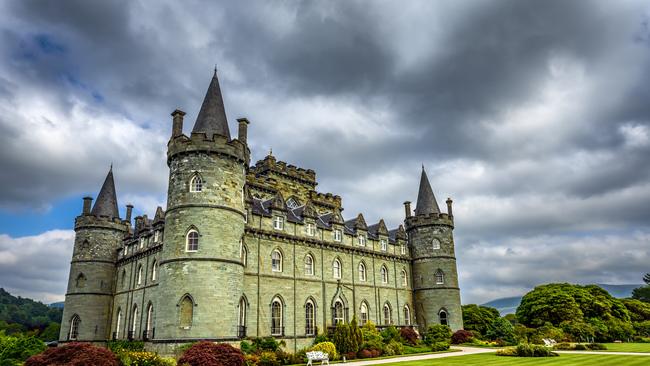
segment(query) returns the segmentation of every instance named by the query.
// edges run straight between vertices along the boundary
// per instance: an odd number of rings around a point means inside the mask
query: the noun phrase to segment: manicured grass
[[[605,343],[607,350],[601,352],[641,352],[650,353],[650,343]]]
[[[582,366],[603,366],[607,365],[626,366],[638,366],[650,364],[650,356],[630,356],[608,355],[597,355],[563,354],[558,357],[538,358],[526,358],[497,356],[494,354],[491,353],[487,354],[483,354],[414,361],[385,364],[384,366],[443,366],[452,365],[475,366],[499,366],[539,365]]]

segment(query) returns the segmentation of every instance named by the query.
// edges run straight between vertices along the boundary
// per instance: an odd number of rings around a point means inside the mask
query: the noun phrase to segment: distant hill
[[[495,308],[499,311],[502,316],[509,314],[514,314],[521,301],[523,295],[511,297],[499,298],[482,304],[483,306],[487,306]],[[606,290],[615,298],[626,298],[631,297],[632,290],[643,285],[644,284],[625,284],[621,285],[599,284],[596,285]]]
[[[54,308],[31,299],[13,296],[2,288],[0,288],[0,328],[7,330],[7,333],[35,329],[44,329],[51,323],[60,323],[63,311],[59,308]]]
[[[63,309],[64,307],[64,302],[62,301],[63,302],[58,302],[52,303],[48,305],[49,307]]]

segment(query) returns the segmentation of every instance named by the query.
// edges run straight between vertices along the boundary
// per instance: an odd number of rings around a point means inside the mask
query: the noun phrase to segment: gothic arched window
[[[76,281],[76,287],[81,288],[85,287],[86,279],[85,275],[82,273],[81,273],[77,276]]]
[[[307,254],[305,257],[304,265],[305,267],[305,275],[309,275],[310,276],[314,275],[314,260],[311,254]]]
[[[364,263],[362,262],[360,262],[358,268],[359,277],[359,281],[365,282],[367,277],[366,274],[366,267]]]
[[[411,320],[410,309],[408,305],[404,305],[403,311],[404,313],[404,323],[405,325],[409,325],[411,324]]]
[[[384,325],[388,325],[392,324],[392,311],[390,305],[387,303],[385,303],[383,309],[383,315]]]
[[[118,307],[116,319],[115,338],[115,339],[119,339],[121,332],[122,315],[122,311],[121,308]]]
[[[145,329],[146,333],[146,337],[142,337],[147,339],[151,338],[152,334],[153,326],[153,313],[154,311],[153,304],[149,303],[147,308],[147,312],[146,325],[145,323],[146,328]]]
[[[360,317],[361,323],[362,325],[368,322],[369,318],[368,317],[368,307],[365,301],[361,303],[360,310]]]
[[[271,307],[271,335],[277,336],[281,336],[284,332],[283,327],[283,305],[281,300],[277,296],[272,300]]]
[[[312,300],[308,300],[305,305],[305,334],[308,335],[314,335],[315,333],[315,306]]]
[[[274,249],[271,255],[272,272],[282,272],[283,262],[282,258],[282,254],[278,249]]]
[[[402,268],[401,275],[402,280],[402,284],[404,287],[408,287],[408,277],[406,271],[403,269]]]
[[[444,284],[445,281],[444,276],[444,272],[440,269],[438,269],[435,274],[435,278],[436,284]]]
[[[339,299],[337,299],[334,304],[333,311],[333,324],[336,325],[345,322],[344,311],[344,307],[342,301]]]
[[[190,182],[190,192],[202,192],[203,182],[201,178],[198,174],[195,174],[192,178]]]
[[[382,265],[380,272],[381,281],[383,284],[387,284],[388,282],[388,269],[385,267],[387,266]]]
[[[186,239],[186,251],[190,252],[197,251],[199,246],[199,234],[195,229],[191,229],[187,234]]]
[[[157,261],[154,260],[153,264],[152,265],[151,279],[152,281],[156,281],[157,279],[157,274],[158,266]]]
[[[69,338],[71,340],[77,340],[79,335],[79,328],[81,320],[79,316],[76,314],[74,314],[71,319],[70,321]]]
[[[185,295],[182,299],[180,303],[180,312],[179,325],[183,328],[188,329],[192,326],[193,320],[193,311],[194,303],[189,295]]]
[[[439,321],[441,325],[448,325],[448,315],[446,311],[446,310],[443,309],[439,311]]]
[[[340,279],[342,270],[341,269],[341,263],[339,259],[335,259],[333,262],[332,266],[333,276],[336,279]]]

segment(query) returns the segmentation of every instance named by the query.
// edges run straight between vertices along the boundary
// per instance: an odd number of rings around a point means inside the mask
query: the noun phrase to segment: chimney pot
[[[82,212],[85,216],[86,215],[90,214],[91,208],[92,203],[93,199],[92,197],[84,197],[83,200],[83,207]]]
[[[126,221],[130,223],[131,221],[132,211],[134,206],[131,204],[127,204],[126,207],[126,216],[125,221]]]
[[[183,117],[186,113],[178,109],[176,109],[170,114],[173,118],[172,133],[172,138],[174,138],[182,135],[183,134],[182,129],[183,131]]]
[[[237,118],[238,124],[238,137],[239,141],[240,141],[246,145],[247,145],[247,129],[250,122],[245,118],[239,118],[238,120]]]
[[[447,212],[449,217],[453,217],[452,204],[453,202],[451,198],[449,198],[446,200],[447,208]]]
[[[406,201],[404,202],[405,210],[405,214],[406,218],[410,218],[411,216],[411,203],[410,201]]]

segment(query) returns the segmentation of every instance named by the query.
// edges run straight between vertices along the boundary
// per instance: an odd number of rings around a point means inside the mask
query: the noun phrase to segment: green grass
[[[610,365],[623,366],[647,366],[650,362],[650,356],[630,356],[608,355],[597,355],[563,354],[558,357],[538,358],[526,358],[497,356],[494,354],[490,353],[488,354],[483,354],[414,361],[384,364],[384,366],[445,366],[449,365],[480,366],[540,365],[581,366],[606,366]]]
[[[650,343],[605,343],[607,350],[601,352],[641,352],[650,353]]]

